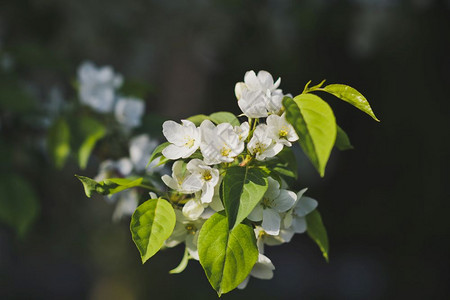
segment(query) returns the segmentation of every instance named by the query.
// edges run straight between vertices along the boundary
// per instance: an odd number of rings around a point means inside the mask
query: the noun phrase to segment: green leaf
[[[48,148],[51,156],[57,168],[63,168],[64,164],[70,153],[70,130],[68,124],[65,119],[61,118],[51,126],[48,134],[47,141]]]
[[[186,119],[192,122],[197,126],[198,126],[205,120],[210,120],[210,117],[206,116],[208,115],[201,114],[197,114],[199,115],[195,115],[188,118]]]
[[[326,230],[321,217],[320,213],[316,210],[314,211],[307,215],[306,214],[307,231],[308,235],[314,240],[321,250],[323,255],[328,263],[329,257],[329,244]]]
[[[286,118],[290,124],[292,124],[299,137],[299,143],[305,153],[323,178],[326,165],[336,138],[336,122],[333,112],[327,103],[317,96],[312,94],[301,94],[293,99],[286,97],[282,100],[286,111]]]
[[[178,274],[184,271],[186,268],[188,264],[189,258],[189,253],[187,248],[186,246],[185,251],[183,257],[179,265],[175,268],[169,271],[169,274]]]
[[[105,190],[104,194],[109,195],[117,193],[121,191],[141,185],[143,178],[110,178],[103,181],[102,186]]]
[[[89,198],[91,197],[93,192],[97,192],[103,194],[104,189],[103,189],[101,184],[94,180],[88,177],[83,176],[75,175],[81,182],[83,185],[86,196]]]
[[[172,234],[176,221],[175,213],[170,203],[162,198],[151,199],[138,206],[131,219],[130,228],[133,240],[141,255],[142,263],[144,263],[161,249],[165,240]]]
[[[256,239],[252,227],[246,224],[239,224],[230,231],[227,217],[225,216],[224,212],[219,212],[210,217],[204,224],[199,234],[198,242],[199,260],[211,285],[217,292],[219,296],[236,288],[249,274],[257,260],[259,252],[256,246]]]
[[[104,137],[106,133],[106,129],[104,125],[94,119],[88,117],[84,117],[78,122],[79,126],[79,134],[83,137],[83,141],[78,151],[78,159],[79,165],[81,169],[85,169],[87,165],[90,155],[95,146],[97,141]]]
[[[8,174],[8,176],[0,176],[0,222],[1,222],[13,228],[17,233],[19,237],[23,237],[24,235],[33,223],[39,212],[40,207],[37,196],[32,186],[21,176],[14,174]]]
[[[75,175],[83,184],[86,196],[90,198],[93,192],[96,192],[102,195],[111,195],[117,193],[126,189],[132,188],[141,185],[143,178],[110,178],[105,180],[101,182],[98,182],[90,178],[83,176]]]
[[[227,215],[230,228],[234,228],[244,220],[251,212],[262,198],[268,187],[267,175],[261,169],[255,168],[234,166],[229,168],[228,168],[221,184],[221,195]]]
[[[162,153],[162,151],[171,143],[167,142],[164,142],[155,148],[152,154],[146,167],[148,167],[152,161],[159,157],[163,156]]]
[[[340,151],[352,149],[354,148],[351,144],[348,136],[344,130],[341,127],[337,126],[337,133],[335,145]]]
[[[371,116],[375,120],[379,122],[380,121],[375,115],[369,103],[365,97],[359,92],[355,89],[347,85],[339,84],[330,84],[318,90],[327,92],[337,97],[342,100],[347,102],[351,104],[357,108]]]
[[[225,123],[229,123],[233,126],[240,126],[240,122],[239,121],[234,114],[233,114],[229,112],[218,112],[211,114],[209,117],[210,120],[217,124]]]
[[[272,169],[279,174],[284,176],[291,177],[297,179],[298,175],[297,164],[296,159],[293,153],[291,148],[285,147],[284,147],[282,151],[278,154],[277,155],[278,162]]]

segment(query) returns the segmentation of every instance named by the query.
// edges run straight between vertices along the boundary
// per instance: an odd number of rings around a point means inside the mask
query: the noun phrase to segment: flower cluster
[[[205,221],[216,212],[224,210],[223,200],[220,193],[220,186],[223,179],[223,175],[230,166],[258,166],[275,159],[284,147],[291,147],[299,138],[291,124],[287,121],[282,108],[283,93],[279,88],[280,78],[274,83],[272,76],[267,71],[261,71],[256,75],[254,71],[250,71],[245,74],[244,82],[237,83],[235,90],[239,106],[248,120],[241,123],[236,119],[232,122],[213,122],[206,117],[198,126],[193,121],[183,120],[179,123],[167,120],[163,125],[163,133],[169,143],[162,151],[162,155],[169,160],[175,160],[172,167],[172,176],[164,175],[162,179],[169,189],[169,198],[175,205],[176,224],[174,232],[164,244],[168,247],[172,247],[184,242],[191,258],[198,260],[197,243],[198,233]],[[264,255],[264,244],[274,245],[289,242],[295,233],[302,233],[306,231],[305,216],[317,207],[317,201],[302,195],[306,189],[296,193],[287,189],[285,181],[280,177],[267,176],[268,186],[262,198],[247,217],[253,224],[259,247],[259,258],[250,275],[262,279],[272,279],[274,267],[270,259]],[[247,284],[248,278],[240,285],[241,289]]]
[[[84,62],[78,69],[79,92],[80,102],[85,105],[89,106],[98,113],[113,113],[118,123],[125,128],[129,129],[137,127],[141,125],[141,119],[145,110],[145,103],[140,99],[132,97],[125,97],[119,94],[118,89],[123,85],[123,78],[120,74],[116,74],[110,66],[106,66],[97,68],[92,62]]]

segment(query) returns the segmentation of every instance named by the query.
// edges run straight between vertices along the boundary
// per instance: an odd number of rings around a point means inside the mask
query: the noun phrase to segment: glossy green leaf
[[[336,138],[336,122],[333,112],[327,103],[317,96],[312,94],[301,94],[293,99],[286,97],[282,100],[286,111],[286,118],[290,124],[292,124],[299,137],[299,143],[305,153],[323,178],[326,165]]]
[[[105,180],[101,182],[98,182],[88,177],[83,176],[75,175],[82,183],[85,191],[86,196],[90,198],[93,192],[98,193],[102,195],[111,195],[127,189],[139,186],[142,182],[144,178],[110,178]]]
[[[210,115],[209,118],[211,121],[217,124],[225,123],[229,123],[233,126],[239,126],[240,124],[239,120],[237,119],[235,115],[229,112],[217,112]]]
[[[162,198],[151,199],[138,206],[131,219],[130,228],[133,240],[141,255],[142,263],[144,263],[161,249],[165,240],[172,234],[176,221],[175,213],[170,203]]]
[[[262,198],[268,187],[267,176],[261,169],[254,168],[234,166],[229,168],[228,168],[221,184],[221,198],[222,198],[229,222],[230,228],[234,228],[246,218],[251,212]]]
[[[102,186],[105,190],[104,194],[109,195],[117,193],[121,191],[141,185],[143,178],[110,178],[108,179],[107,179],[102,182]]]
[[[335,145],[340,151],[352,149],[354,148],[351,144],[348,136],[344,130],[341,127],[337,126],[337,133]]]
[[[90,156],[96,144],[99,140],[105,136],[106,130],[105,126],[101,123],[91,118],[85,117],[80,119],[78,123],[79,125],[79,129],[80,133],[83,137],[83,141],[78,151],[78,159],[79,165],[81,169],[85,169],[87,165]]]
[[[379,122],[366,98],[357,90],[347,85],[339,84],[330,84],[318,90],[327,92],[337,97],[342,100],[347,102],[351,104],[357,108],[371,116],[375,120]]]
[[[159,157],[163,156],[162,153],[162,151],[171,143],[167,142],[164,142],[156,147],[151,155],[148,163],[147,166],[148,167],[152,161]]]
[[[40,207],[36,193],[30,183],[20,176],[15,174],[8,174],[8,176],[0,176],[0,222],[1,222],[13,228],[17,232],[18,236],[23,236],[34,222],[39,212]]]
[[[239,224],[230,231],[227,218],[224,212],[219,212],[210,217],[204,224],[199,234],[198,242],[199,260],[211,285],[217,292],[219,296],[234,289],[248,276],[257,260],[259,252],[257,248],[255,235],[252,227],[246,224]]]
[[[189,258],[189,253],[187,248],[186,246],[185,251],[183,257],[179,265],[175,268],[169,271],[170,274],[178,274],[184,271],[186,268],[188,264]]]
[[[64,164],[70,153],[70,129],[68,124],[65,119],[61,118],[51,126],[48,134],[47,141],[48,149],[53,160],[57,168],[63,168]]]
[[[188,118],[186,119],[192,122],[197,126],[198,126],[205,120],[210,120],[210,117],[206,115],[202,114],[197,114],[199,115],[195,115]]]
[[[326,230],[321,217],[320,213],[316,210],[314,211],[307,215],[306,216],[307,228],[307,232],[310,237],[314,240],[321,250],[323,255],[328,263],[329,257],[329,244]]]

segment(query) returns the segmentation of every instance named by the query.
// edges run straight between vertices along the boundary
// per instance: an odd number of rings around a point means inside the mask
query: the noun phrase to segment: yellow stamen
[[[225,146],[221,149],[221,154],[222,156],[226,156],[226,157],[230,154],[231,150],[231,149]]]

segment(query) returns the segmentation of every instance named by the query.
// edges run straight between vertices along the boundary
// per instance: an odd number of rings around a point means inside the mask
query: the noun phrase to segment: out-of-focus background
[[[330,238],[330,262],[326,264],[316,245],[305,235],[297,235],[290,244],[265,248],[276,268],[272,281],[252,279],[245,290],[224,295],[224,299],[442,299],[449,296],[450,206],[448,171],[449,167],[450,1],[426,0],[403,1],[397,0],[302,1],[284,0],[249,1],[229,0],[203,1],[159,0],[107,1],[7,0],[0,3],[0,181],[3,199],[18,195],[28,203],[20,210],[31,222],[18,229],[0,223],[0,299],[212,299],[216,297],[199,264],[191,261],[187,270],[180,275],[169,275],[168,271],[177,265],[183,253],[182,246],[162,252],[143,265],[131,239],[127,217],[117,224],[111,221],[113,207],[97,196],[88,200],[74,174],[96,176],[100,159],[94,154],[85,170],[80,170],[75,161],[70,161],[61,169],[55,168],[45,151],[49,112],[54,99],[72,104],[77,95],[73,87],[78,66],[86,59],[101,65],[110,65],[145,91],[146,112],[176,120],[195,114],[224,110],[239,114],[233,85],[242,79],[247,70],[266,70],[281,78],[283,91],[298,95],[308,80],[348,84],[360,90],[368,99],[382,123],[377,123],[341,100],[323,95],[335,112],[338,123],[350,136],[354,150],[332,153],[325,178],[321,179],[304,156],[299,155],[301,170],[297,188],[309,187],[308,195],[316,199]],[[151,120],[139,128],[140,132],[156,132]],[[21,216],[9,216],[9,225]]]

